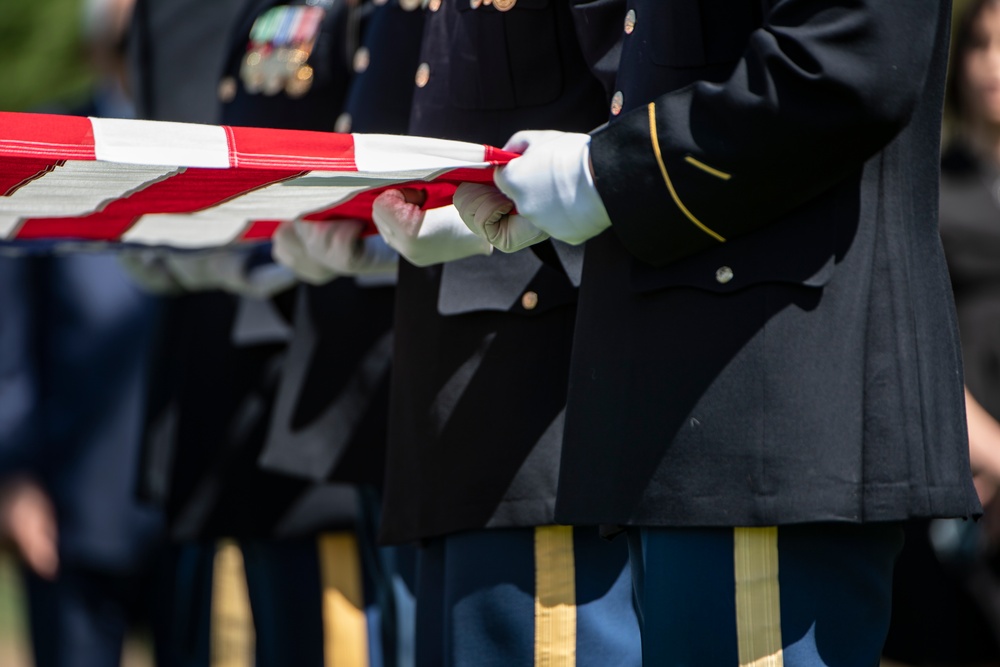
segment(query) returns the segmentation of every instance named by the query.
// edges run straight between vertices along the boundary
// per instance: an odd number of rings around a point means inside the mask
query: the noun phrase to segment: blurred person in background
[[[1000,245],[1000,0],[973,0],[957,7],[946,103],[950,116],[950,133],[943,151],[940,209],[940,228],[955,296],[962,346],[966,388],[965,394],[971,461],[977,489],[986,512],[978,524],[957,519],[914,522],[906,527],[906,544],[896,568],[892,623],[885,651],[886,658],[914,665],[1000,665],[1000,483]]]
[[[134,4],[134,0],[87,0],[84,4],[83,28],[86,36],[87,56],[90,66],[97,75],[89,103],[82,108],[72,110],[79,115],[116,118],[132,118],[135,114],[134,104],[128,90],[128,73],[126,57],[126,47]]]
[[[0,532],[8,537],[23,558],[34,660],[39,667],[110,667],[120,664],[124,637],[129,626],[147,617],[162,533],[160,513],[140,505],[134,498],[149,350],[158,304],[131,281],[114,256],[104,253],[61,253],[57,247],[54,252],[0,260],[0,434]],[[84,26],[89,59],[97,74],[93,95],[86,105],[61,112],[121,117],[132,115],[124,87],[123,47],[132,0],[92,0],[85,5]]]

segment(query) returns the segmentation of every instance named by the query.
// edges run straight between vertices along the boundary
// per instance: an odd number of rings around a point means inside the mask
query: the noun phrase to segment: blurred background
[[[43,2],[28,0],[5,0],[3,14],[0,18],[0,55],[3,65],[2,84],[0,88],[0,109],[15,111],[28,110],[44,104],[59,103],[69,105],[80,102],[87,97],[95,76],[84,56],[83,14],[84,8],[82,0],[47,0]]]

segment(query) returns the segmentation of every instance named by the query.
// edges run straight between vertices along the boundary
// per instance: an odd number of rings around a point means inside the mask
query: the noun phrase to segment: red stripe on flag
[[[226,126],[229,143],[231,165],[259,168],[292,167],[302,170],[322,170],[357,171],[353,138],[350,134],[344,134],[237,127]]]
[[[518,154],[503,150],[492,146],[486,145],[484,155],[485,161],[496,166],[504,165],[513,159],[520,156]]]
[[[283,170],[255,170],[251,171],[190,168],[183,172],[152,184],[128,197],[113,201],[100,211],[85,216],[50,218],[34,218],[26,220],[16,235],[16,239],[65,238],[96,240],[117,240],[143,215],[161,213],[191,213],[212,207],[265,186],[295,177],[302,173]]]
[[[460,168],[449,171],[435,178],[433,182],[448,182],[456,184],[465,182],[493,184],[494,167],[488,168]]]
[[[2,157],[0,161],[0,196],[9,196],[25,185],[52,171],[56,167],[61,165],[64,161],[55,161],[47,159],[31,158],[16,158]]]
[[[3,129],[3,135],[0,139],[0,154],[41,158],[91,160],[97,159],[95,155],[93,130],[89,119],[83,117],[5,112],[0,112],[0,125]]]
[[[277,220],[257,220],[252,222],[244,233],[242,238],[247,241],[256,240],[265,240],[271,238],[279,225],[281,221]]]

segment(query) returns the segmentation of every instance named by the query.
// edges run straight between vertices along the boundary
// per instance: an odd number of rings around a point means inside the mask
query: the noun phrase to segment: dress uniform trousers
[[[890,617],[892,569],[903,542],[902,528],[896,523],[872,523],[740,528],[666,528],[630,529],[628,533],[634,585],[642,630],[643,665],[665,666],[696,665],[758,665],[794,667],[849,666],[875,664],[888,630]]]
[[[417,597],[418,667],[454,667],[459,665],[499,667],[538,665],[594,667],[635,664],[638,635],[624,539],[609,544],[599,537],[597,530],[557,526],[468,531],[426,541],[418,556]]]
[[[201,667],[211,665],[229,665],[233,667],[350,667],[395,664],[393,659],[383,662],[384,651],[380,589],[367,565],[362,567],[361,547],[353,531],[330,531],[311,536],[282,540],[256,539],[184,542],[175,549],[172,589],[162,596],[166,606],[156,618],[163,617],[169,633],[159,651],[162,663],[174,667]]]

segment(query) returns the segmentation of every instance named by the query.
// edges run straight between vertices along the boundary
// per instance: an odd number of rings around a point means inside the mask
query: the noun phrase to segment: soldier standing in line
[[[464,186],[455,196],[464,218],[482,235],[500,240],[513,228],[586,246],[556,519],[627,526],[647,665],[877,665],[889,620],[893,563],[903,541],[900,522],[911,517],[971,517],[980,512],[970,473],[963,401],[961,360],[948,275],[937,231],[937,166],[950,17],[950,2],[817,1],[635,0],[620,3],[624,42],[609,126],[589,134],[523,132],[510,141],[523,156],[495,174],[499,191]]]
[[[174,538],[180,541],[196,581],[183,589],[193,598],[183,609],[203,618],[225,601],[224,582],[245,580],[256,638],[252,640],[218,632],[226,627],[213,612],[214,627],[199,624],[183,643],[197,664],[229,655],[260,665],[406,665],[407,647],[396,640],[406,625],[405,613],[396,619],[391,560],[374,545],[385,436],[395,257],[386,265],[355,270],[368,276],[288,291],[293,279],[269,280],[282,272],[260,253],[220,252],[195,255],[167,254],[139,268],[152,278],[192,291],[220,289],[252,297],[213,292],[187,297],[168,337],[182,348],[162,358],[171,369],[175,384],[154,412],[149,473],[163,473],[158,461],[171,460],[172,473],[160,482]],[[410,100],[371,98],[387,88],[394,69],[381,67],[366,73],[355,53],[362,41],[394,40],[394,58],[415,58],[420,16],[399,9],[338,1],[280,4],[270,0],[245,3],[243,18],[236,22],[218,90],[223,124],[331,131],[342,109],[359,110],[358,117],[381,123],[385,131],[404,129]],[[417,19],[409,50],[392,26]],[[240,577],[212,576],[213,568],[230,562],[243,565]],[[235,538],[216,554],[217,538]]]
[[[388,543],[419,541],[417,588],[417,664],[428,667],[539,665],[638,665],[638,635],[624,541],[603,543],[596,529],[553,525],[563,424],[566,384],[582,255],[566,244],[545,242],[517,255],[490,254],[490,245],[467,230],[453,207],[422,212],[419,191],[387,191],[377,200],[372,214],[384,237],[409,261],[400,261],[388,459],[381,536]],[[520,125],[555,126],[584,132],[603,121],[608,94],[587,63],[598,64],[598,40],[581,47],[568,2],[543,0],[472,2],[465,0],[428,0],[409,134],[498,145]],[[328,254],[319,234],[298,240],[313,262]],[[277,238],[275,255],[295,267],[303,253],[285,251],[295,239]],[[612,53],[600,67],[613,68],[616,31],[603,47]],[[502,423],[487,418],[499,404],[508,416]],[[599,23],[603,17],[588,13],[585,18]]]

